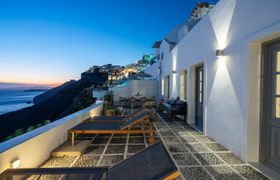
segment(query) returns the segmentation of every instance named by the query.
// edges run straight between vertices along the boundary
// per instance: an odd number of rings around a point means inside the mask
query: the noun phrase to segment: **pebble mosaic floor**
[[[168,116],[164,113],[158,113],[159,121],[154,122],[154,128],[156,132],[155,136],[157,141],[162,140],[169,152],[171,156],[181,173],[181,176],[176,179],[205,180],[212,179],[223,180],[221,179],[234,180],[244,179],[261,180],[267,179],[267,178],[237,157],[225,148],[194,129],[182,121],[178,119],[174,121],[170,122]],[[73,157],[51,158],[42,165],[42,167],[83,167],[106,166],[111,166],[120,161],[131,156],[149,145],[146,140],[148,138],[143,134],[113,135],[81,136],[81,139],[92,139],[92,144],[88,147],[83,155],[79,157]],[[123,114],[129,114],[132,110],[126,109]]]

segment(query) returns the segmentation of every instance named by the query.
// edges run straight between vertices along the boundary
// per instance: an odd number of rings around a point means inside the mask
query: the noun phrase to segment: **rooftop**
[[[154,42],[154,43],[152,47],[153,48],[160,48],[160,45],[162,41],[158,41]]]

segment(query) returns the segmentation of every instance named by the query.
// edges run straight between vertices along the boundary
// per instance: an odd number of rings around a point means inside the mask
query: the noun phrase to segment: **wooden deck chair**
[[[69,180],[72,179],[90,179],[99,180],[103,179],[110,180],[121,180],[125,179],[142,180],[160,179],[167,180],[176,179],[180,174],[176,166],[172,160],[164,145],[160,142],[157,142],[132,156],[110,167],[103,167],[81,168],[74,167],[70,168],[35,168],[13,169],[9,169],[0,174],[0,179],[15,179],[19,178],[26,179],[35,176],[35,178],[39,180],[44,178],[44,174],[48,176],[48,178]]]
[[[149,119],[148,112],[143,112],[131,118],[126,118],[126,120],[122,121],[109,121],[111,120],[103,121],[86,121],[81,123],[69,130],[68,131],[68,139],[71,139],[72,143],[72,146],[74,146],[75,138],[77,135],[82,134],[129,134],[127,133],[133,134],[137,134],[142,133],[149,134],[148,142],[152,145],[155,141],[153,134],[154,134],[154,130],[153,130]],[[136,129],[132,129],[131,127],[135,125],[141,125],[142,128]]]
[[[141,113],[146,112],[146,109],[140,109],[138,110],[133,112],[127,115],[123,115],[117,116],[119,115],[113,116],[95,116],[85,121],[125,121],[126,119],[134,117],[140,114]]]

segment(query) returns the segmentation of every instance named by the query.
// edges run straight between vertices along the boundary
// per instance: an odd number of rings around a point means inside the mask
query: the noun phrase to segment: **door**
[[[280,42],[278,42],[271,44],[267,45],[264,49],[265,53],[264,63],[263,64],[264,68],[263,91],[263,110],[262,127],[261,125],[262,133],[262,144],[261,142],[262,150],[262,159],[266,165],[280,172]]]
[[[169,92],[170,84],[170,79],[169,74],[167,77],[166,75],[165,82],[165,96],[168,100],[170,96]]]
[[[198,130],[203,131],[203,81],[204,67],[202,66],[198,66],[200,67],[196,67],[195,85],[195,125]]]

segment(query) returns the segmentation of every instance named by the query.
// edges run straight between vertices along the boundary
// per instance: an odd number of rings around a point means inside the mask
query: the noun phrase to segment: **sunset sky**
[[[143,53],[151,53],[153,42],[162,38],[175,26],[185,21],[196,4],[199,0],[84,0],[20,0],[11,0],[7,1],[0,1],[0,82],[8,82],[44,84],[62,83],[71,79],[80,79],[80,73],[86,70],[93,65],[100,65],[108,63],[123,65],[134,62],[142,57]]]

